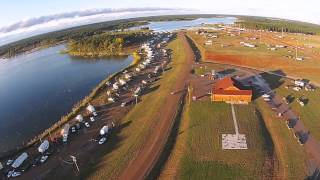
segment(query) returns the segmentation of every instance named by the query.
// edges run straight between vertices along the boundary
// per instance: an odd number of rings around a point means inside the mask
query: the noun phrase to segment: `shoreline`
[[[24,144],[17,145],[16,148],[10,149],[6,151],[0,152],[0,160],[2,160],[14,155],[27,149],[31,147],[37,143],[39,141],[50,136],[50,134],[54,134],[67,123],[73,119],[74,119],[76,115],[92,101],[96,96],[97,95],[104,89],[105,83],[115,78],[120,74],[129,69],[135,66],[139,61],[135,61],[135,59],[133,59],[133,61],[126,67],[114,73],[109,75],[99,83],[99,84],[92,88],[91,92],[86,96],[84,97],[74,104],[70,111],[66,115],[60,116],[62,117],[48,128],[35,136],[29,140]],[[133,56],[133,58],[136,58],[132,55],[128,54],[127,56]]]

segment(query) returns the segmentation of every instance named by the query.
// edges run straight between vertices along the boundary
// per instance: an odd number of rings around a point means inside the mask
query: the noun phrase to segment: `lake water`
[[[29,140],[33,137],[52,125],[64,115],[70,111],[74,104],[90,93],[93,88],[109,75],[122,69],[130,64],[133,58],[131,56],[123,58],[110,58],[95,60],[89,60],[73,58],[68,55],[58,53],[65,47],[62,45],[46,49],[4,61],[0,61],[0,152],[11,149],[25,141]]]
[[[143,27],[148,27],[153,30],[156,31],[172,31],[185,28],[188,28],[201,25],[202,24],[216,24],[220,23],[227,24],[233,24],[237,19],[238,18],[230,17],[216,17],[214,18],[200,18],[193,20],[173,21],[155,22],[151,22],[147,25],[146,26],[134,27],[134,29],[140,28]]]

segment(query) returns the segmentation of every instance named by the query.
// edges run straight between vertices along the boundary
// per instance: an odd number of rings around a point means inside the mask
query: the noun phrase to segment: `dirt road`
[[[136,156],[128,165],[124,171],[120,175],[119,179],[123,180],[127,180],[132,179],[137,180],[144,179],[148,174],[158,159],[164,147],[174,122],[174,117],[177,108],[179,104],[179,100],[183,93],[177,93],[174,95],[167,94],[167,98],[168,97],[164,107],[159,109],[160,115],[162,115],[154,126],[154,130],[148,138]],[[183,42],[184,51],[187,55],[185,61],[184,66],[178,75],[177,83],[172,91],[184,88],[187,80],[190,74],[191,69],[194,61],[194,55],[192,50],[188,43],[186,38],[183,33],[179,33],[178,36]]]

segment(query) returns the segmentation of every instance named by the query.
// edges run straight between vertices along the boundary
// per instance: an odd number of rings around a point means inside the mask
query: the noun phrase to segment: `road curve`
[[[160,120],[155,124],[154,129],[147,139],[142,147],[135,157],[122,172],[119,177],[120,180],[138,180],[145,179],[157,161],[165,145],[172,128],[174,121],[174,117],[178,106],[180,102],[179,101],[183,94],[184,93],[178,93],[174,95],[167,94],[167,100],[165,106],[158,110],[162,116]],[[187,78],[189,77],[194,59],[194,55],[192,50],[187,41],[186,37],[183,33],[179,33],[178,36],[183,42],[184,52],[187,54],[184,65],[178,77],[177,82],[173,90],[181,89],[185,87]]]

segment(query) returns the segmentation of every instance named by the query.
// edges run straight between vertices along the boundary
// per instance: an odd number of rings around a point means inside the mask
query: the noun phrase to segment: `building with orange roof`
[[[217,81],[213,88],[211,98],[212,101],[222,101],[227,103],[242,104],[247,104],[251,102],[252,96],[252,90],[244,90],[240,89],[239,83],[234,79],[230,77],[226,77],[221,80]]]

